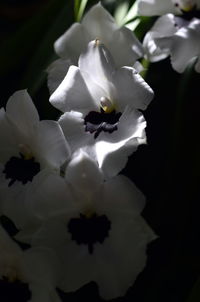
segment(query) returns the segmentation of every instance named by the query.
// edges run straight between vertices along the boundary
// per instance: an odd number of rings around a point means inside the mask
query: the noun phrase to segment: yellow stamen
[[[12,264],[14,265],[5,266],[2,274],[9,282],[15,282],[17,280],[21,280],[22,278],[22,277],[21,273],[17,267],[17,264]]]
[[[183,11],[188,12],[192,11],[194,9],[194,5],[189,6],[188,4],[188,6],[184,6],[182,9]]]
[[[100,41],[97,37],[95,40],[95,46],[99,46],[100,42]]]
[[[101,106],[105,113],[110,113],[115,110],[115,108],[112,102],[106,97],[101,97],[100,102]]]
[[[84,216],[88,218],[90,218],[94,215],[94,211],[90,209],[88,209],[88,210],[84,212]]]
[[[31,149],[25,144],[19,144],[20,153],[23,155],[25,160],[28,160],[34,157],[33,156]]]
[[[194,1],[180,1],[180,6],[182,10],[182,11],[186,12],[190,12],[191,11],[195,8],[195,4]]]

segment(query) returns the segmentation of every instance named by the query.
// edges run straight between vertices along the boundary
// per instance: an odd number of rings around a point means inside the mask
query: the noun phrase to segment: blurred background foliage
[[[137,152],[130,157],[128,164],[122,172],[131,178],[144,193],[147,198],[147,204],[142,214],[158,235],[159,239],[149,245],[147,266],[130,289],[125,297],[117,299],[118,301],[151,302],[200,302],[200,229],[199,208],[200,196],[199,192],[200,164],[199,126],[200,112],[199,108],[200,96],[200,75],[193,70],[193,66],[189,66],[183,74],[178,74],[171,68],[170,59],[151,64],[145,63],[147,68],[143,74],[145,79],[155,92],[155,98],[144,114],[148,124],[147,129],[148,145],[140,146]],[[33,99],[39,111],[41,119],[56,119],[59,115],[58,111],[51,107],[48,101],[49,95],[46,82],[46,68],[56,57],[53,48],[54,41],[75,21],[80,21],[83,14],[98,1],[76,0],[0,0],[0,37],[1,41],[0,54],[0,71],[1,93],[0,100],[1,106],[5,106],[8,98],[14,91],[27,88]],[[142,42],[144,35],[152,25],[156,18],[142,17],[137,17],[134,0],[103,0],[102,3],[115,18],[119,25],[127,25]],[[71,294],[60,294],[69,301],[100,301],[96,285],[92,283]]]

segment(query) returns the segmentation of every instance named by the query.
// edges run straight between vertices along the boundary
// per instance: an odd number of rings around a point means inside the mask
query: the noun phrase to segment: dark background
[[[148,144],[140,147],[130,158],[127,167],[122,172],[131,178],[147,197],[147,203],[143,215],[149,224],[160,237],[148,246],[148,261],[145,269],[139,276],[133,287],[128,291],[126,297],[116,299],[120,301],[151,302],[200,302],[200,290],[198,286],[200,273],[200,226],[199,211],[200,147],[199,143],[200,95],[200,74],[195,73],[193,68],[188,68],[184,74],[178,74],[171,68],[170,60],[166,59],[162,62],[151,64],[146,75],[146,80],[155,92],[155,98],[144,113],[147,123],[147,134]],[[14,0],[0,0],[0,79],[1,87],[0,104],[4,107],[8,98],[14,91],[27,88],[35,103],[42,119],[54,119],[58,118],[58,112],[48,104],[49,93],[46,84],[46,68],[56,57],[53,51],[53,43],[74,21],[74,1],[56,0]],[[80,301],[84,299],[94,302],[100,300],[96,285],[92,282],[75,293],[66,295],[61,293],[64,301]],[[143,34],[151,25],[154,19],[149,20],[148,24],[145,18],[138,31],[138,37],[142,39]],[[105,1],[105,6],[112,12],[119,1]],[[97,1],[89,1],[88,8]]]

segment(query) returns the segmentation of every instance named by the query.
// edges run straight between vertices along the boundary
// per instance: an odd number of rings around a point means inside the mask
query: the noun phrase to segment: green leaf
[[[150,61],[149,61],[145,59],[143,59],[141,63],[144,69],[144,71],[143,69],[140,73],[140,75],[145,79],[148,72],[149,64],[150,66]]]
[[[75,0],[74,3],[74,12],[76,22],[78,18],[79,6],[80,8],[80,1],[82,0]]]
[[[138,18],[136,19],[135,20],[131,22],[126,24],[125,26],[131,30],[131,31],[135,31],[138,25],[140,24],[141,20]]]
[[[77,22],[81,21],[81,19],[84,13],[88,0],[76,0],[75,3],[75,19]]]
[[[124,24],[128,23],[138,17],[137,14],[137,2],[135,2],[131,7],[124,18],[123,19],[121,25],[126,25]]]
[[[153,25],[156,19],[156,17],[142,17],[144,16],[140,17],[139,18],[140,21],[135,29],[135,33],[138,38],[141,41],[142,40],[144,36],[149,30]]]
[[[123,2],[119,4],[116,9],[114,13],[114,18],[117,24],[120,26],[124,24],[123,21],[127,14],[129,5],[128,2]]]

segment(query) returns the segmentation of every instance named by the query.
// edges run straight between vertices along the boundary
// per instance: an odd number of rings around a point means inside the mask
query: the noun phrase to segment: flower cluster
[[[99,287],[100,296],[106,299],[111,299],[124,295],[145,266],[147,256],[146,252],[147,246],[156,236],[141,215],[145,202],[144,196],[128,178],[119,174],[126,164],[129,156],[146,140],[145,128],[146,124],[144,117],[140,110],[145,110],[153,97],[153,91],[133,66],[137,59],[144,55],[143,47],[131,31],[125,27],[119,28],[110,14],[98,3],[84,17],[81,24],[76,23],[55,42],[55,50],[61,58],[53,63],[48,69],[48,84],[51,92],[50,103],[62,112],[58,121],[48,120],[40,120],[36,109],[26,90],[17,91],[9,98],[6,109],[0,109],[0,201],[1,226],[0,231],[0,286],[8,289],[11,295],[10,300],[16,295],[22,295],[21,301],[60,301],[59,291],[68,292],[74,291],[91,281],[95,281]],[[16,231],[11,234],[3,221],[3,218],[15,225]],[[16,287],[16,294],[10,284]]]
[[[180,73],[181,73],[185,70],[189,63],[195,61],[195,68],[196,72],[200,72],[200,0],[170,0],[166,1],[154,0],[138,0],[138,14],[146,16],[154,16],[152,15],[160,16],[145,37],[143,43],[145,49],[146,57],[152,62],[156,62],[170,56],[173,69]]]

